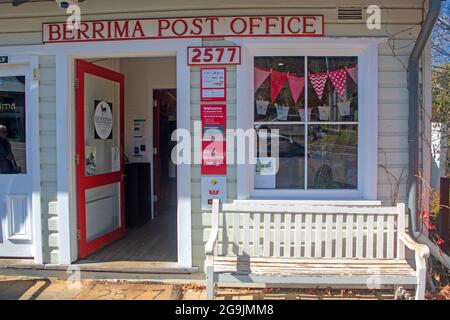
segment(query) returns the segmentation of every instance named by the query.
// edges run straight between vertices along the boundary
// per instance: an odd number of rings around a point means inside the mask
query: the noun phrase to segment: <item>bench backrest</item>
[[[213,227],[218,226],[219,230],[218,241],[218,255],[245,255],[253,257],[319,258],[366,259],[404,259],[404,247],[397,235],[405,230],[405,204],[399,204],[395,207],[364,207],[318,206],[311,205],[295,206],[269,205],[261,204],[251,205],[250,204],[224,204],[220,210],[218,205],[213,209],[212,218]]]

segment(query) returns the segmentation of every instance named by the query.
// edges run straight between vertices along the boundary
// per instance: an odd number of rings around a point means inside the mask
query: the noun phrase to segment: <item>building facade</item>
[[[65,23],[71,15],[53,1],[29,1],[14,8],[9,1],[0,1],[0,74],[1,120],[5,122],[19,172],[0,175],[0,210],[3,242],[0,246],[0,257],[32,257],[36,263],[68,265],[97,253],[98,262],[110,258],[113,253],[98,254],[108,243],[127,240],[129,228],[125,228],[124,162],[131,163],[150,163],[150,222],[159,220],[175,227],[170,247],[151,245],[149,250],[173,250],[168,258],[159,253],[147,261],[168,261],[173,268],[203,267],[205,242],[208,238],[211,222],[208,204],[212,183],[220,185],[214,190],[227,202],[313,201],[317,203],[344,202],[388,205],[407,200],[406,184],[408,176],[408,103],[407,72],[408,58],[421,27],[427,6],[423,1],[351,1],[327,0],[314,2],[282,0],[276,3],[264,0],[215,2],[207,1],[88,1],[80,2],[81,29],[70,30]],[[201,142],[208,116],[211,126],[219,130],[234,129],[278,130],[279,146],[278,172],[275,176],[260,173],[275,166],[270,155],[260,156],[254,164],[241,164],[232,158],[237,146],[229,138],[224,146],[227,151],[226,166],[212,166],[201,160],[205,149]],[[175,166],[168,155],[173,143],[168,137],[174,129],[186,129],[193,138],[187,161]],[[205,55],[204,48],[236,48],[241,56],[208,63],[219,58]],[[422,83],[430,83],[431,52],[429,45],[422,58]],[[381,25],[369,27],[367,21],[374,13],[367,8],[374,3],[381,8]],[[430,113],[431,88],[425,84],[422,89],[423,114]],[[426,153],[421,156],[424,179],[429,179],[430,156]],[[424,116],[422,123],[423,132],[429,132],[430,120]],[[171,232],[161,223],[153,232]],[[163,218],[171,210],[175,210],[172,218]],[[147,241],[158,243],[157,237]]]

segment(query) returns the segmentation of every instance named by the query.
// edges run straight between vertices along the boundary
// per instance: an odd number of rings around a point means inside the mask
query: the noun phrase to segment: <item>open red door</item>
[[[78,227],[79,257],[83,258],[119,238],[125,234],[124,189],[123,182],[124,124],[124,75],[81,60],[76,60],[76,142]]]

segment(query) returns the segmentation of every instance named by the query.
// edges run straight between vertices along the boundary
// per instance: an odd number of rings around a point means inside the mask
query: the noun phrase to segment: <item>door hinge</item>
[[[80,231],[81,230],[77,229],[77,240],[80,240]]]
[[[79,87],[79,80],[77,77],[74,81],[74,85],[75,89],[78,89]]]
[[[40,80],[40,69],[38,68],[34,68],[33,71],[33,80],[38,81]]]
[[[158,154],[157,149],[158,148],[153,148],[153,155],[157,155]]]
[[[75,154],[75,164],[78,165],[80,164],[80,159],[79,154]]]
[[[155,109],[158,105],[158,102],[159,101],[155,100],[153,102],[153,106]]]

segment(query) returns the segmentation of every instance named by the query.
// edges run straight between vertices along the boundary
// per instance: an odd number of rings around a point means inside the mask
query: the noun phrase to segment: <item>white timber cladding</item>
[[[389,41],[380,44],[378,51],[378,157],[377,186],[378,200],[387,205],[406,201],[406,179],[408,172],[408,145],[407,141],[408,115],[407,66],[408,58],[419,32],[423,16],[424,1],[420,0],[326,0],[313,2],[304,0],[264,0],[248,2],[240,0],[231,0],[215,4],[205,0],[194,0],[187,2],[183,0],[161,1],[134,0],[132,7],[127,2],[118,0],[83,2],[81,6],[82,20],[125,19],[167,17],[245,15],[324,15],[326,37],[389,37]],[[58,152],[55,121],[56,105],[55,99],[56,57],[45,53],[45,47],[37,50],[42,55],[39,60],[41,71],[40,107],[41,121],[40,139],[41,151],[42,202],[44,262],[59,262],[58,232],[61,227],[57,220],[60,213],[55,210],[50,213],[48,203],[56,201],[56,160]],[[8,54],[1,47],[17,46],[40,45],[42,40],[41,28],[43,22],[60,22],[66,19],[65,12],[52,2],[36,2],[14,7],[9,3],[0,3],[0,54]],[[195,165],[191,167],[192,254],[192,264],[202,267],[204,259],[204,244],[209,235],[211,223],[210,213],[201,211],[200,188],[200,166]],[[345,20],[338,20],[337,7],[344,5],[363,6],[363,18],[367,5],[378,4],[382,9],[382,30],[367,30],[365,21]],[[227,128],[236,128],[236,67],[227,67]],[[194,66],[191,70],[191,91],[190,104],[191,126],[194,120],[200,120],[199,81],[199,68]],[[227,171],[228,201],[232,202],[237,196],[237,188],[236,165],[229,165]],[[206,41],[208,45],[219,44],[223,45],[225,41]],[[374,229],[378,222],[373,221]]]

